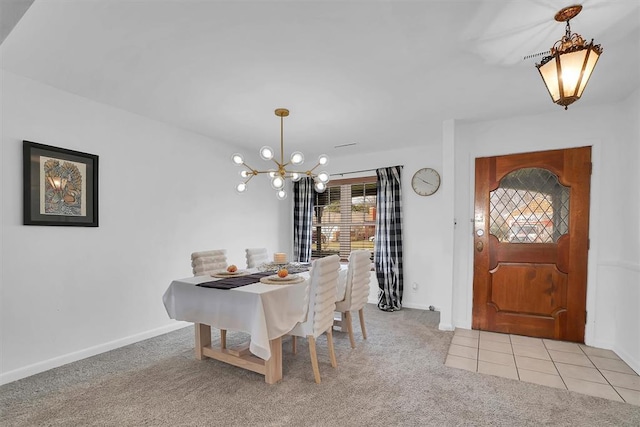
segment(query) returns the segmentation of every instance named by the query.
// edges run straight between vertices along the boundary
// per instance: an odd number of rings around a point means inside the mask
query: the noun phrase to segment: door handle
[[[478,241],[476,244],[476,249],[478,252],[482,252],[484,246],[482,241]]]

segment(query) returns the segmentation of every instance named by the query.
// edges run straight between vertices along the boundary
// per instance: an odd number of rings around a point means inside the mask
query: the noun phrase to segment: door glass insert
[[[555,174],[546,169],[538,168],[523,168],[512,172],[501,179],[499,187],[490,193],[490,232],[497,237],[500,242],[521,243],[556,243],[561,235],[568,233],[570,197],[569,187],[562,185]]]

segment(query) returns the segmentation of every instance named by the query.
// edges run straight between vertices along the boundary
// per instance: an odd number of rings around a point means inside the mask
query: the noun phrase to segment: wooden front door
[[[591,147],[528,153],[476,159],[475,190],[474,236],[473,328],[490,331],[579,342],[584,342],[584,328],[586,320],[586,298],[589,204],[591,165]]]

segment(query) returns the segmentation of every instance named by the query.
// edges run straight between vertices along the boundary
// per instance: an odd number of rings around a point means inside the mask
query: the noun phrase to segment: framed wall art
[[[24,221],[24,225],[84,226],[89,227],[98,227],[98,156],[81,152],[46,145],[23,140]]]

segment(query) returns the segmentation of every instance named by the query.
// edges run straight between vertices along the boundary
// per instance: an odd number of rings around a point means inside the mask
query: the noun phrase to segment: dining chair
[[[371,264],[371,252],[368,250],[355,250],[350,253],[344,289],[344,299],[336,302],[336,311],[341,313],[342,318],[340,322],[341,326],[346,326],[350,341],[351,347],[355,349],[355,342],[353,332],[351,311],[358,311],[363,340],[367,338],[364,320],[364,306],[368,301]]]
[[[199,276],[208,275],[217,271],[222,270],[227,268],[226,249],[218,249],[216,250],[211,250],[191,253],[191,263],[194,276]]]
[[[269,262],[268,252],[266,248],[245,248],[246,256],[247,268],[254,268],[259,266],[262,264]]]
[[[292,336],[293,353],[296,354],[296,337],[307,337],[315,382],[321,383],[316,348],[316,339],[324,333],[326,334],[331,364],[334,369],[337,365],[332,335],[333,315],[335,308],[335,300],[338,272],[340,268],[339,258],[336,254],[313,261],[310,272],[308,299],[308,309],[306,319],[295,326],[288,334]]]
[[[194,276],[205,276],[227,268],[226,249],[218,249],[214,250],[195,252],[191,254],[191,263]],[[226,341],[227,333],[226,329],[220,329],[220,345],[221,349],[226,349]],[[198,334],[198,327],[196,324],[196,334]]]

